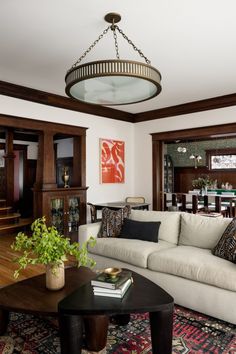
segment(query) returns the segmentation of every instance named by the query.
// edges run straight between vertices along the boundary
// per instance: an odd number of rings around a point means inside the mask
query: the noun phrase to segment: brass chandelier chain
[[[106,35],[111,26],[108,26],[99,36],[90,46],[82,55],[72,66],[71,69],[67,70],[69,71],[77,66],[86,56],[96,45],[103,37],[104,37],[105,33]]]
[[[114,42],[115,42],[116,58],[119,60],[120,59],[119,50],[116,31],[116,26],[113,26],[112,24],[111,29],[113,32]]]
[[[139,53],[140,57],[142,57],[146,62],[146,64],[150,65],[151,63],[151,61],[144,55],[142,51],[135,46],[131,39],[128,38],[125,34],[120,28],[119,26],[115,25],[115,26],[119,32],[128,43],[129,44],[133,47],[133,49]]]
[[[110,28],[113,33],[113,36],[115,43],[116,58],[119,60],[120,58],[119,49],[118,45],[116,29],[118,30],[118,31],[128,43],[132,46],[135,51],[139,53],[140,57],[144,59],[147,65],[151,65],[151,61],[145,56],[141,50],[136,47],[132,40],[127,37],[127,36],[118,25],[113,24],[109,26],[108,26],[89,47],[81,56],[72,66],[68,71],[68,72],[75,68],[86,56],[97,44],[107,33]]]

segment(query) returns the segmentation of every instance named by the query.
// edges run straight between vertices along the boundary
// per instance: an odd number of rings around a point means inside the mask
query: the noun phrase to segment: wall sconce
[[[202,159],[201,155],[197,155],[191,154],[191,157],[190,155],[189,159],[194,160],[194,166],[196,170],[198,165],[198,164]]]

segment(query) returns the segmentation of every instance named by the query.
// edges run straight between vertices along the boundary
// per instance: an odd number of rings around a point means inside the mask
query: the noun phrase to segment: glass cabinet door
[[[78,231],[80,215],[79,211],[80,207],[80,198],[78,197],[68,197],[68,230],[69,232],[73,232]]]
[[[64,199],[62,198],[52,198],[51,201],[51,217],[52,225],[55,226],[60,233],[64,233]]]

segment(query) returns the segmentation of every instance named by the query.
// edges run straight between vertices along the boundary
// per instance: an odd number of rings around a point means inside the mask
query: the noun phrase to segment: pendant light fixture
[[[66,84],[66,94],[71,97],[83,102],[109,106],[130,104],[148,100],[158,95],[161,91],[161,75],[158,70],[151,66],[150,60],[145,57],[141,50],[137,48],[134,44],[116,24],[121,20],[121,15],[114,13],[108,13],[104,19],[110,24],[90,46],[68,71],[65,78]],[[116,55],[116,59],[101,60],[80,64],[85,57],[108,32],[110,29],[113,33]],[[135,61],[120,59],[117,37],[117,32],[121,35],[145,61],[146,63]]]

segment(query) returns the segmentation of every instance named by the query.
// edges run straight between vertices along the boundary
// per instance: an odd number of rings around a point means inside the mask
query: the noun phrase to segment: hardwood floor
[[[14,260],[18,254],[18,253],[12,250],[10,246],[14,241],[15,237],[14,233],[9,235],[1,235],[0,238],[0,287],[5,286],[17,281],[21,280],[37,275],[41,274],[45,272],[44,265],[33,266],[29,266],[21,272],[21,274],[18,279],[14,279],[14,272],[17,268],[17,264],[14,263]]]
[[[14,263],[14,259],[20,254],[12,250],[10,246],[14,242],[15,238],[14,233],[9,235],[1,235],[0,238],[0,287],[6,286],[18,281],[31,277],[44,273],[45,269],[44,265],[29,265],[26,269],[22,271],[18,279],[14,279],[14,272],[18,267],[16,263]],[[66,264],[67,266],[76,265],[73,259],[71,256],[70,260]]]

